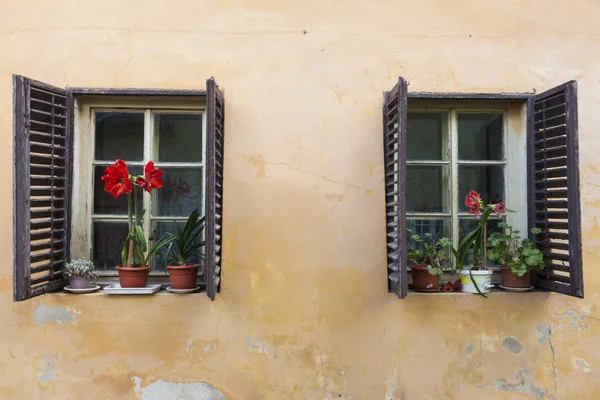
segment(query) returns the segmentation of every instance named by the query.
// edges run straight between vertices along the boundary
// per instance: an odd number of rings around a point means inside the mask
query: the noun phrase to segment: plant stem
[[[134,229],[132,210],[131,198],[132,194],[130,193],[127,198],[129,222],[129,229],[130,235],[134,235]],[[132,263],[133,253],[133,240],[129,239],[129,245],[127,263],[127,267],[131,267]]]
[[[486,243],[487,241],[487,220],[483,227],[483,267],[484,271],[486,269],[487,253]]]

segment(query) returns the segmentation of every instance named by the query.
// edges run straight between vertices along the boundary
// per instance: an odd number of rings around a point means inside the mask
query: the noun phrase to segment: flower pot
[[[148,277],[150,269],[150,266],[142,267],[127,267],[117,266],[116,268],[118,272],[120,286],[123,288],[133,288],[146,287],[147,285]]]
[[[69,279],[69,283],[71,288],[74,289],[86,289],[90,286],[89,283],[89,279],[88,277],[76,276],[71,276]]]
[[[196,286],[199,264],[192,264],[194,265],[176,266],[167,266],[169,273],[171,285],[172,289],[191,289],[196,288]]]
[[[471,279],[470,275],[472,275],[475,282],[481,293],[489,293],[493,285],[491,284],[493,271],[489,270],[461,270],[457,273],[459,273],[462,285],[461,291],[467,293],[479,293],[476,288],[475,285]]]
[[[439,292],[439,281],[440,277],[436,275],[432,275],[428,272],[427,268],[424,264],[420,264],[411,266],[413,285],[413,290],[417,292]]]
[[[529,288],[531,285],[531,271],[529,271],[521,277],[519,277],[512,272],[509,267],[501,267],[503,286],[513,288]]]

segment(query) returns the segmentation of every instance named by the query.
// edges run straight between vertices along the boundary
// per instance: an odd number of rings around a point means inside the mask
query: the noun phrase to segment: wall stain
[[[519,354],[523,350],[523,346],[522,345],[517,339],[511,337],[507,337],[502,340],[502,346],[510,352],[514,354]]]

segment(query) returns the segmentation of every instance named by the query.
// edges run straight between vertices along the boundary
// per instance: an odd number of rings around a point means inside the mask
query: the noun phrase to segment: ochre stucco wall
[[[353,1],[99,1],[93,2],[4,0],[0,8],[0,178],[5,189],[0,216],[0,332],[0,397],[8,399],[100,399],[171,398],[179,390],[205,393],[199,382],[208,382],[230,399],[600,399],[600,242],[599,209],[600,95],[600,3],[592,0],[552,1]],[[226,144],[223,292],[214,303],[202,295],[122,298],[54,294],[19,303],[12,303],[12,223],[11,202],[12,94],[11,79],[13,72],[60,86],[182,88],[204,88],[206,78],[214,74],[226,94]],[[488,300],[469,295],[413,295],[402,301],[388,294],[385,261],[381,120],[382,92],[392,87],[399,74],[408,78],[412,91],[540,91],[573,78],[579,81],[580,138],[585,300],[544,293],[522,295],[494,294]]]

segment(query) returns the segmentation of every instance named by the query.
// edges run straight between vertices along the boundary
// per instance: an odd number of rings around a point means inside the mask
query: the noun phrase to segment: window
[[[408,291],[406,248],[406,228],[420,234],[429,233],[451,237],[455,246],[474,222],[463,205],[465,195],[472,189],[479,191],[487,202],[503,201],[518,211],[508,215],[509,223],[524,232],[535,226],[543,231],[532,238],[545,254],[546,268],[533,274],[533,284],[538,288],[583,297],[577,135],[576,82],[570,82],[538,95],[508,94],[495,95],[422,93],[408,94],[406,81],[400,77],[398,84],[385,95],[384,118],[384,152],[389,289],[403,299]]]
[[[84,97],[78,100],[77,126],[82,128],[74,132],[75,155],[74,185],[80,189],[73,194],[75,218],[73,228],[73,257],[90,257],[95,263],[99,276],[116,275],[115,267],[121,264],[120,251],[122,241],[127,235],[127,205],[123,198],[116,199],[104,191],[104,184],[101,178],[107,166],[112,165],[117,158],[125,159],[132,174],[143,174],[143,167],[150,159],[164,172],[162,188],[144,196],[137,196],[137,200],[146,211],[143,222],[146,237],[160,238],[169,233],[175,233],[177,225],[182,226],[194,209],[204,211],[205,179],[205,102],[189,98],[144,100],[129,98],[125,101],[112,97],[88,100]],[[165,261],[162,253],[153,260],[152,275],[165,277]],[[144,102],[147,108],[139,108]]]
[[[118,157],[127,160],[133,173],[139,173],[145,161],[152,159],[165,171],[164,187],[143,200],[147,213],[143,224],[148,233],[156,231],[160,235],[185,219],[193,209],[203,210],[206,218],[205,237],[205,269],[207,294],[213,301],[220,287],[224,143],[224,98],[213,77],[207,80],[207,91],[58,88],[20,76],[14,76],[14,241],[14,297],[16,301],[62,289],[66,282],[63,276],[64,263],[72,256],[93,257],[103,272],[118,264],[119,257],[114,252],[126,234],[124,205],[104,193],[100,178],[105,167]],[[159,269],[162,264],[159,260],[154,262]]]
[[[510,215],[511,223],[521,229],[526,229],[526,195],[519,187],[526,188],[526,181],[515,166],[525,167],[525,154],[514,149],[525,146],[524,136],[509,129],[509,122],[521,121],[521,106],[508,103],[472,102],[471,108],[440,108],[445,105],[462,105],[446,101],[425,102],[409,100],[407,116],[406,179],[406,200],[407,228],[419,235],[429,233],[436,237],[444,236],[452,239],[455,248],[465,234],[471,230],[476,220],[469,215],[463,201],[470,190],[480,192],[485,200],[494,203],[504,201],[518,212]],[[490,217],[489,228],[493,229],[501,219]],[[506,157],[510,147],[510,157]],[[516,179],[510,174],[517,174]]]

